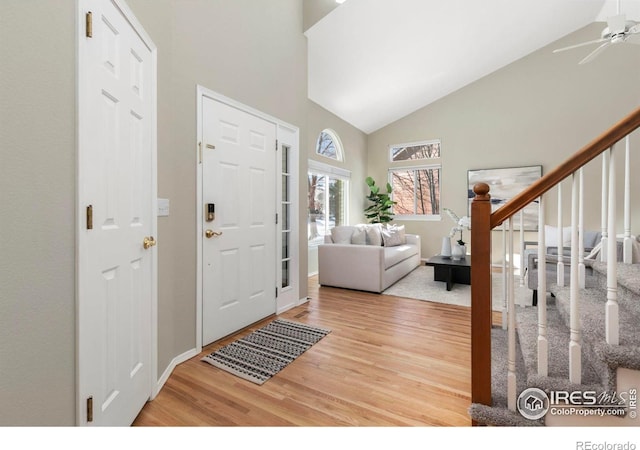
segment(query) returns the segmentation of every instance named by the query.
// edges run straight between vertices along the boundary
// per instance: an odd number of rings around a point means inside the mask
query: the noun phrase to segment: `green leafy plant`
[[[380,187],[376,185],[372,177],[366,177],[366,184],[370,187],[370,192],[367,198],[372,204],[367,207],[364,211],[366,217],[370,223],[387,223],[391,221],[394,215],[391,211],[392,206],[397,203],[391,200],[391,196],[392,188],[389,182],[386,185],[386,192],[381,192]]]

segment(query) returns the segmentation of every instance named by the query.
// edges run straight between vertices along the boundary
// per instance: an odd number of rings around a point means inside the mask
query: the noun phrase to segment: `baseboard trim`
[[[198,354],[198,352],[195,348],[187,351],[177,356],[173,359],[165,370],[162,375],[157,382],[152,393],[151,400],[153,400],[161,390],[168,379],[177,365],[178,365],[192,358]]]

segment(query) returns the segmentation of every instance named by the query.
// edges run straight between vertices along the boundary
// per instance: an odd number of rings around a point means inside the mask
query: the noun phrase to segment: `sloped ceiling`
[[[494,71],[595,21],[604,21],[619,10],[630,19],[639,20],[640,0],[607,1],[603,0],[346,0],[305,32],[308,39],[309,98],[367,134],[375,131]]]

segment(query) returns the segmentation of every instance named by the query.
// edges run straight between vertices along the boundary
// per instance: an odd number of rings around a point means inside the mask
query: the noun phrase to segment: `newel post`
[[[491,205],[488,185],[484,183],[477,183],[473,189],[475,195],[471,207],[471,351],[471,368],[472,372],[471,401],[479,404],[492,405],[491,380],[491,331],[492,327],[491,244]]]

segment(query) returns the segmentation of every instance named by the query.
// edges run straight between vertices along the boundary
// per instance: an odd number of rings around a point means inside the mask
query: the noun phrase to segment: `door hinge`
[[[92,422],[93,420],[93,397],[91,396],[87,398],[87,412],[86,410],[87,416],[87,422]]]
[[[92,38],[92,11],[91,13],[90,11],[86,13],[86,37],[91,38]]]
[[[275,290],[275,296],[277,299],[278,295],[278,287],[276,287]]]
[[[275,215],[275,224],[277,225],[279,220],[279,216],[277,212]]]
[[[199,162],[201,165],[202,161],[202,142],[199,142],[198,145],[199,149],[198,154]]]
[[[277,152],[278,148],[278,140],[276,140],[275,143],[275,149]]]
[[[93,228],[93,206],[89,204],[86,208],[86,226],[87,230],[92,230]]]

